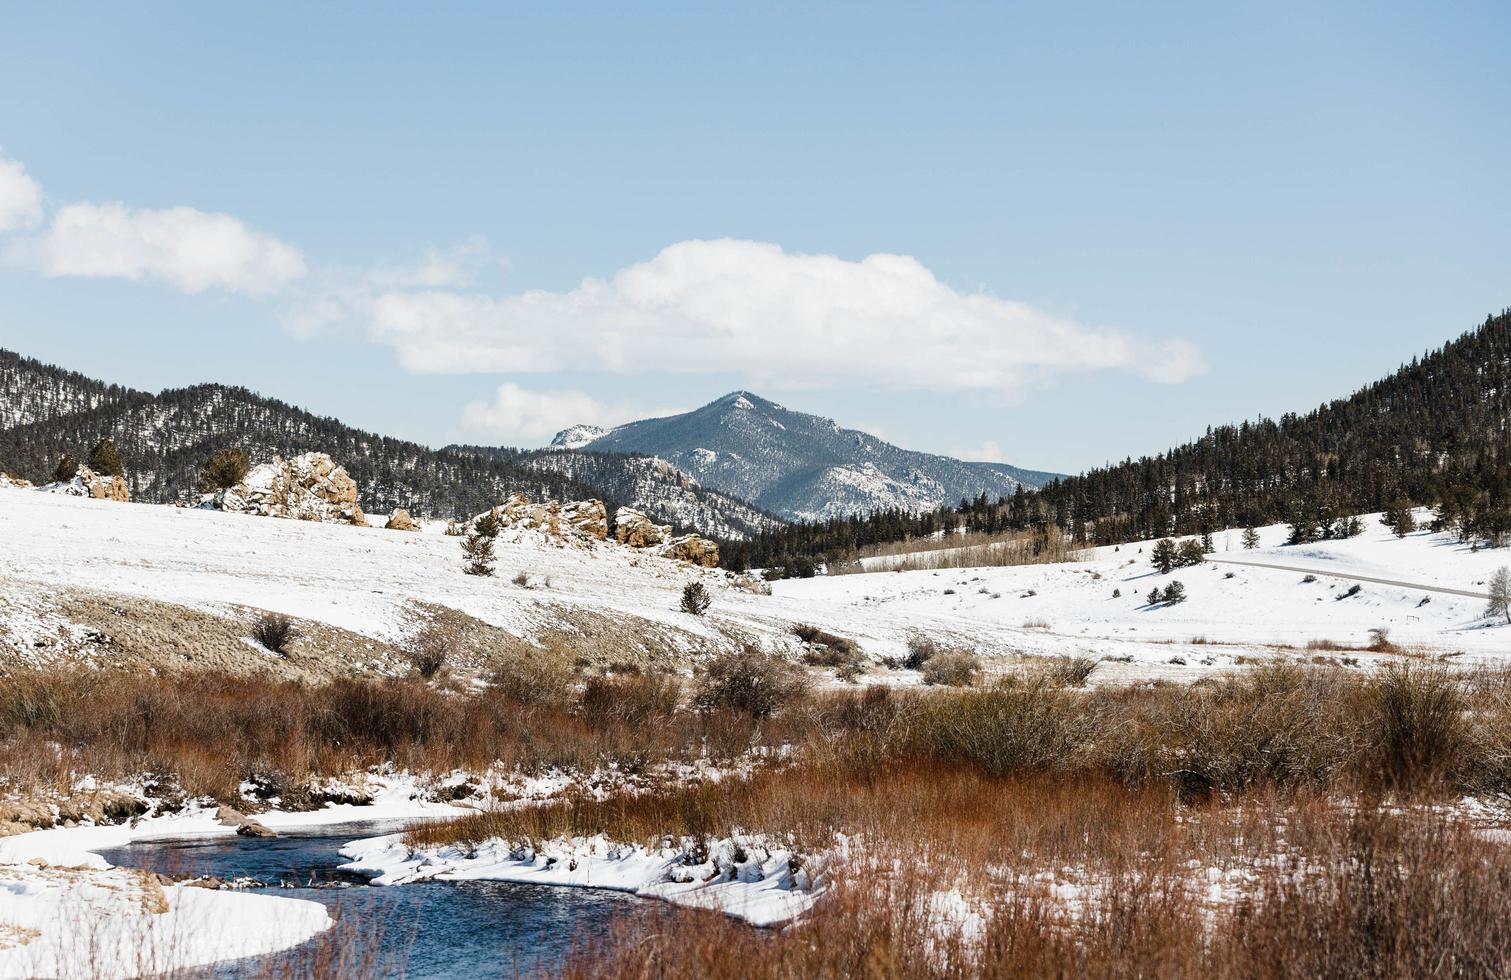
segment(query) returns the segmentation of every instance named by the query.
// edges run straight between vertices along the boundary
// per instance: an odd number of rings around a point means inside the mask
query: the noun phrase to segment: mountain
[[[628,423],[606,431],[578,425],[559,434],[551,445],[559,450],[653,454],[696,479],[703,486],[750,501],[763,510],[794,520],[817,521],[874,510],[900,509],[916,513],[984,495],[993,500],[1016,491],[1019,486],[1038,487],[1055,476],[1000,464],[970,462],[902,449],[860,431],[846,429],[830,419],[793,411],[744,391],[729,394],[697,410],[680,415]]]
[[[112,385],[0,349],[0,468],[39,483],[50,480],[59,457],[68,452],[81,459],[100,437],[112,437],[123,457],[133,499],[162,503],[193,498],[203,461],[216,449],[234,445],[247,451],[254,461],[312,451],[327,452],[347,469],[359,486],[360,504],[377,514],[401,507],[426,516],[451,517],[477,513],[516,491],[537,499],[602,498],[608,505],[632,505],[675,527],[736,540],[782,523],[747,504],[705,491],[670,467],[639,458],[587,455],[563,465],[553,453],[500,449],[478,452],[456,447],[439,450],[366,432],[240,388],[209,384],[149,393]]]
[[[603,495],[623,502],[664,522],[727,541],[742,541],[759,532],[774,530],[787,523],[744,501],[700,486],[698,482],[666,461],[653,456],[588,452],[563,452],[556,449],[519,456],[523,464],[531,469],[553,472],[599,489]],[[499,451],[488,447],[459,446],[458,450],[486,455]]]
[[[1415,504],[1437,507],[1436,526],[1455,530],[1465,539],[1496,546],[1511,541],[1511,311],[1506,311],[1382,379],[1308,412],[1208,428],[1203,436],[1160,454],[1116,463],[1051,482],[1039,490],[912,518],[884,514],[817,527],[797,525],[766,533],[726,556],[732,561],[767,566],[850,554],[865,545],[901,540],[960,525],[990,532],[1059,526],[1076,542],[1103,545],[1234,527],[1289,523],[1299,543],[1337,533],[1339,517]]]

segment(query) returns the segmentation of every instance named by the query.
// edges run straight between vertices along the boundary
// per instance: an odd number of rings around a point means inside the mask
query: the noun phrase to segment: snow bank
[[[340,851],[352,860],[342,869],[368,877],[376,885],[396,885],[425,880],[480,880],[620,890],[685,906],[719,911],[760,927],[784,923],[808,911],[822,893],[823,875],[787,850],[769,847],[761,838],[737,836],[699,844],[689,839],[653,848],[610,842],[605,837],[562,838],[533,847],[493,840],[478,845],[410,848],[399,833],[354,841]]]
[[[145,839],[234,833],[216,821],[212,810],[196,809],[181,815],[145,819],[135,826],[83,827],[42,831],[0,839],[0,977],[42,976],[108,978],[175,972],[218,962],[271,953],[295,947],[327,929],[332,922],[324,906],[311,901],[161,883],[155,875],[137,870],[113,868],[96,852]]]

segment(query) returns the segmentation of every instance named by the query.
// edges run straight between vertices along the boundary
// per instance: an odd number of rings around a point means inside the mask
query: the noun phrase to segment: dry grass
[[[938,538],[922,538],[872,546],[862,550],[859,557],[863,559],[877,559],[863,565],[859,562],[850,563],[836,572],[939,570],[965,568],[1018,566],[1036,564],[1056,564],[1087,560],[1091,552],[1072,547],[1066,535],[1054,528],[1048,536],[1027,532],[1013,532],[995,535],[977,533],[953,534]]]
[[[870,867],[852,869],[808,918],[774,938],[707,913],[668,913],[657,928],[579,943],[564,972],[565,977],[976,977],[1372,978],[1501,977],[1511,970],[1511,922],[1484,910],[1502,907],[1511,892],[1511,859],[1504,848],[1476,839],[1459,827],[1419,816],[1349,815],[1304,801],[1281,801],[1295,839],[1284,839],[1258,805],[1175,822],[1169,802],[1089,788],[1083,793],[1054,786],[1005,784],[999,792],[949,802],[1000,803],[1008,809],[989,829],[988,844],[958,836],[945,843],[965,848],[957,862],[928,849],[930,826],[877,849]],[[1213,902],[1193,868],[1251,874],[1234,900]],[[1093,885],[1074,906],[1037,883],[1056,868],[1062,888]],[[949,912],[963,902],[977,918],[967,930]],[[878,874],[894,858],[903,858],[902,870]],[[956,902],[940,903],[940,893],[960,895]]]

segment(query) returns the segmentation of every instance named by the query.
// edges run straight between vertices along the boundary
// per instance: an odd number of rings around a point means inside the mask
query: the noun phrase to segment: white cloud
[[[30,176],[19,161],[11,160],[0,154],[0,232],[33,227],[41,221],[43,212],[41,187]]]
[[[948,455],[962,460],[999,463],[1008,462],[999,443],[994,440],[986,440],[980,446],[973,448],[951,450]]]
[[[463,427],[466,434],[481,438],[526,441],[542,441],[573,424],[588,424],[607,427],[642,418],[677,414],[681,409],[647,410],[629,403],[606,403],[578,390],[529,391],[511,382],[498,386],[492,401],[470,403],[464,408]]]
[[[371,303],[371,337],[394,348],[405,367],[424,372],[548,372],[564,370],[613,372],[736,373],[766,387],[802,387],[865,384],[894,389],[981,390],[1009,395],[1057,373],[1103,369],[1129,370],[1159,382],[1176,383],[1204,369],[1198,351],[1184,340],[1154,342],[1117,331],[1092,328],[986,293],[961,293],[942,283],[913,257],[877,253],[857,262],[826,255],[789,254],[775,244],[730,240],[681,242],[667,247],[649,261],[626,267],[607,280],[587,279],[570,292],[526,291],[499,297],[451,290],[385,291]]]
[[[205,212],[187,207],[138,209],[117,202],[68,204],[59,209],[31,249],[42,271],[49,275],[161,280],[189,294],[215,288],[250,294],[271,293],[305,274],[305,262],[300,249],[253,230],[232,215]]]

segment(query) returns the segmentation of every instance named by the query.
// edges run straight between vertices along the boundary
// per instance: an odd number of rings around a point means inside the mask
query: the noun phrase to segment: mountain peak
[[[547,448],[555,450],[573,450],[582,448],[597,439],[607,434],[610,430],[598,426],[586,424],[577,424],[562,430],[553,437]]]
[[[587,426],[566,430],[552,442],[557,449],[580,448],[595,452],[648,454],[661,457],[705,486],[752,502],[774,514],[799,519],[819,519],[880,509],[925,510],[985,494],[991,497],[1010,495],[1021,485],[1037,487],[1051,476],[904,450],[862,432],[845,429],[832,419],[794,411],[742,389],[730,392],[701,407],[680,415],[629,422],[605,432]]]

